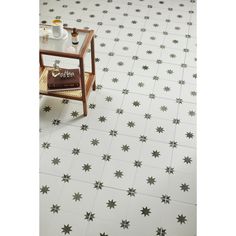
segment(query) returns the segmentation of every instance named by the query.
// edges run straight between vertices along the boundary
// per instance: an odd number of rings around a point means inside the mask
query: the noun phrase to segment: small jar
[[[73,28],[72,33],[71,31],[72,43],[74,45],[78,45],[79,44],[79,40],[78,33],[76,30],[76,28]]]

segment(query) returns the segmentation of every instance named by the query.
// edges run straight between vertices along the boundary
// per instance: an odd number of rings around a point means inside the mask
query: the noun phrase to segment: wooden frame
[[[91,89],[96,90],[96,79],[95,62],[95,58],[94,31],[92,30],[78,29],[79,32],[84,32],[88,33],[78,54],[69,53],[53,51],[45,50],[40,49],[39,52],[40,74],[40,81],[42,75],[44,71],[49,69],[49,67],[44,66],[43,59],[42,55],[48,55],[52,56],[69,58],[78,59],[80,63],[79,68],[80,66],[81,80],[81,93],[78,93],[78,96],[74,95],[75,94],[74,92],[72,97],[69,92],[66,95],[59,92],[54,92],[43,90],[42,91],[40,87],[40,94],[48,96],[60,97],[70,99],[81,101],[83,102],[83,112],[84,116],[87,116],[88,110],[88,106],[87,102]],[[90,44],[91,52],[91,61],[92,71],[90,72],[85,72],[84,69],[84,57],[86,53],[89,46]],[[67,30],[72,30],[72,28],[64,28]],[[87,77],[86,82],[85,80],[85,73]]]

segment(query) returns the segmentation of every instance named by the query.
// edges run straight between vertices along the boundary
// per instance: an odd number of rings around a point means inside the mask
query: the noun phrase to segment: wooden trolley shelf
[[[80,89],[76,90],[60,91],[48,91],[47,86],[47,77],[48,71],[52,69],[51,67],[45,67],[45,68],[41,70],[39,84],[40,94],[50,96],[65,98],[70,99],[83,101],[82,94],[82,90]],[[95,80],[95,76],[91,73],[87,72],[85,72],[85,83],[86,97],[88,97],[91,91],[92,86]]]

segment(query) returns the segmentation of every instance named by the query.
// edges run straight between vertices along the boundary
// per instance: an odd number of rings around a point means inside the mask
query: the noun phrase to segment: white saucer
[[[64,40],[68,37],[68,32],[64,29],[63,28],[63,33],[61,37],[58,38],[53,36],[52,31],[51,29],[46,29],[46,31],[48,34],[48,36],[50,39],[61,40],[61,39]],[[40,29],[40,37],[43,37],[45,33],[43,29],[41,27]]]

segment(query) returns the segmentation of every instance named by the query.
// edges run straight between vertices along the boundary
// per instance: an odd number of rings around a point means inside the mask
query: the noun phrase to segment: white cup
[[[52,22],[52,31],[53,37],[58,38],[60,38],[62,36],[63,30],[63,25],[62,20],[58,19],[54,19]]]

